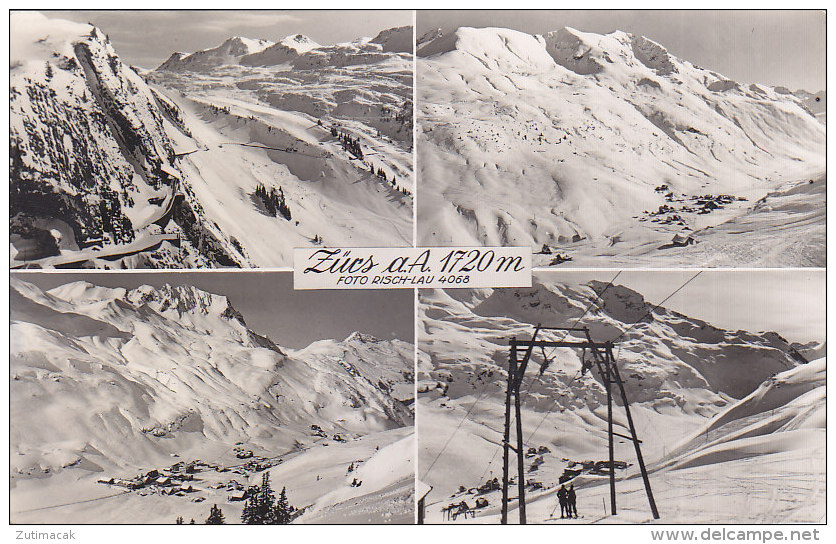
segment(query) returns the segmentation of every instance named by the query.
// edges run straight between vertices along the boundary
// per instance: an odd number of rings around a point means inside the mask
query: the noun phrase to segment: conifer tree
[[[286,492],[286,488],[283,486],[282,490],[278,499],[275,510],[276,514],[276,524],[289,524],[291,520],[291,512],[292,508],[288,503]]]
[[[260,516],[262,524],[276,524],[275,496],[269,481],[269,472],[264,472],[262,480],[262,484],[257,497],[257,503],[258,515]]]
[[[224,516],[220,508],[215,503],[210,509],[210,513],[208,518],[206,520],[205,524],[225,524]]]
[[[275,497],[269,481],[269,472],[264,472],[262,479],[262,483],[260,487],[252,488],[248,495],[247,502],[242,513],[242,522],[246,524],[276,524]]]

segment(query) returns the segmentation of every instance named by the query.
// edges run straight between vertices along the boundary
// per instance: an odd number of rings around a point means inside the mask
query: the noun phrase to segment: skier
[[[576,502],[576,495],[573,484],[571,483],[567,493],[568,513],[571,518],[574,514],[574,518],[578,517],[577,513]]]
[[[557,495],[559,502],[561,510],[561,519],[568,516],[568,508],[567,495],[568,493],[565,485],[561,485],[560,489],[557,491]]]

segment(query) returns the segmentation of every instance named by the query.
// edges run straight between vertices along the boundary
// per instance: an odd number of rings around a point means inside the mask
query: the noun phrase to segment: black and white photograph
[[[251,267],[274,268],[291,266],[293,247],[334,246],[411,246],[413,209],[413,13],[409,11],[66,11],[11,11],[10,16],[10,258],[11,268],[90,268],[109,269]]]
[[[340,542],[459,539],[449,527],[467,526],[474,541],[508,539],[490,525],[537,525],[524,538],[637,542],[825,540],[827,472],[826,337],[826,9],[639,9],[531,9],[527,6],[453,5],[448,9],[387,9],[398,6],[264,5],[224,6],[176,2],[169,5],[16,6],[9,14],[9,528],[18,540],[169,541],[176,525],[238,525],[193,536],[209,543],[253,537],[249,525],[279,525],[262,537]]]
[[[10,522],[16,524],[320,524],[414,523],[414,294],[410,291],[293,291],[290,273],[208,271],[203,273],[19,272],[11,277],[10,418]]]
[[[422,290],[419,294],[417,423],[419,519],[436,524],[495,523],[566,524],[745,524],[824,523],[826,510],[825,435],[825,271],[627,271],[565,271],[536,273],[532,289]]]
[[[418,170],[417,244],[429,246],[530,246],[535,253],[535,266],[588,267],[816,267],[825,265],[826,139],[825,14],[823,10],[759,11],[616,10],[418,11],[416,19],[417,151]]]

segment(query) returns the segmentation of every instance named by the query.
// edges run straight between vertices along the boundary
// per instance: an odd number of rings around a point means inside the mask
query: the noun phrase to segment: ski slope
[[[611,339],[628,330],[618,341],[615,351],[662,523],[734,523],[819,522],[824,515],[824,407],[825,359],[804,363],[792,353],[794,348],[776,334],[725,330],[661,307],[652,313],[652,320],[638,321],[653,308],[636,292],[616,284],[605,291],[598,305],[582,319],[594,338]],[[502,440],[509,337],[528,337],[536,324],[573,323],[606,286],[597,282],[578,285],[545,282],[528,289],[422,291],[419,302],[419,355],[417,436],[419,443],[418,478],[434,487],[427,497],[427,520],[436,523],[499,523],[501,490],[478,490],[493,478],[502,478]],[[631,441],[615,437],[615,459],[629,464],[616,472],[618,516],[609,514],[609,475],[589,469],[596,461],[607,460],[607,404],[603,386],[595,373],[581,374],[580,352],[563,348],[534,352],[523,384],[522,415],[528,523],[644,523],[652,520]],[[581,470],[571,480],[578,494],[578,509],[583,518],[565,521],[553,515],[560,478],[566,469]],[[464,501],[475,511],[475,518],[448,519],[445,510]],[[614,406],[615,432],[629,436],[624,410],[617,399]],[[563,333],[542,332],[539,339],[559,339]],[[516,499],[512,500],[509,521],[517,522]],[[474,509],[477,497],[488,500],[488,506]],[[511,452],[512,477],[516,477],[516,456]],[[546,357],[551,361],[543,373],[538,373]],[[517,497],[517,484],[511,484],[511,498]]]

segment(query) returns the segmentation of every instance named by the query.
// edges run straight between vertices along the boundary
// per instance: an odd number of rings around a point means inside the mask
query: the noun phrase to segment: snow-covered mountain
[[[170,465],[174,456],[186,461],[198,459],[227,467],[241,465],[242,451],[266,459],[296,459],[297,466],[309,452],[327,458],[327,452],[316,454],[332,440],[357,457],[353,442],[364,452],[369,443],[381,446],[407,438],[412,421],[413,347],[399,340],[384,341],[357,332],[344,340],[321,340],[300,351],[283,348],[248,328],[244,317],[224,297],[187,286],[141,287],[132,290],[98,287],[86,282],[74,282],[45,291],[21,279],[12,278],[10,293],[12,339],[10,375],[11,382],[12,504],[15,515],[23,519],[27,509],[61,503],[62,490],[54,499],[48,493],[69,485],[78,496],[97,497],[110,491],[95,480],[127,476]],[[172,524],[180,506],[175,500],[163,501],[140,517]],[[120,511],[107,511],[114,521],[127,522],[143,502],[137,495]],[[71,508],[56,512],[57,520],[80,513]],[[340,459],[332,463],[345,471]],[[239,473],[249,479],[252,470]],[[215,491],[201,487],[203,494]],[[215,499],[228,502],[225,495]]]
[[[20,12],[12,14],[13,27],[10,78],[10,191],[12,259],[22,261],[58,255],[63,248],[76,251],[92,245],[124,245],[144,241],[160,245],[160,224],[170,227],[168,232],[185,239],[180,249],[191,256],[185,261],[197,264],[231,264],[235,262],[224,249],[224,235],[200,220],[201,208],[185,192],[176,200],[183,177],[177,166],[174,147],[165,125],[169,122],[161,107],[165,100],[151,90],[133,70],[120,62],[106,36],[94,27],[61,21],[51,21],[36,13]],[[207,248],[199,253],[193,247],[205,242]],[[168,225],[175,214],[183,219]],[[162,249],[160,260],[165,260],[166,249]]]
[[[283,45],[294,49],[300,53],[304,53],[321,46],[314,41],[309,37],[302,34],[298,34],[285,37],[279,42]],[[250,53],[256,53],[254,51]]]
[[[762,197],[769,208],[773,193],[782,193],[800,184],[825,185],[825,127],[799,97],[767,85],[741,83],[671,55],[663,46],[641,36],[618,31],[602,35],[565,28],[537,36],[507,29],[462,27],[449,34],[432,33],[422,38],[416,72],[420,107],[418,147],[420,171],[419,242],[428,245],[529,245],[538,250],[545,244],[575,259],[573,264],[606,264],[807,265],[824,263],[824,203],[819,194],[807,194],[781,214],[753,206]],[[670,243],[678,233],[698,243],[682,248]],[[784,255],[771,251],[779,231]],[[548,265],[553,256],[539,258]]]
[[[380,61],[371,68],[342,69],[348,75],[331,79],[323,72],[289,67],[250,69],[237,64],[243,59],[282,45],[235,36],[218,47],[189,55],[175,53],[159,71],[141,75],[121,61],[104,32],[91,26],[46,18],[35,12],[13,12],[10,61],[10,137],[11,263],[13,267],[260,267],[289,266],[292,248],[314,245],[398,246],[411,244],[412,168],[411,147],[411,55],[382,52],[380,43],[368,47]],[[296,44],[298,51],[317,51],[316,44],[297,36],[282,41]],[[366,155],[350,153],[340,141],[348,133]],[[230,66],[251,71],[249,78],[230,78]],[[338,138],[332,135],[331,127],[339,126]]]
[[[160,70],[205,70],[215,68],[227,64],[237,63],[244,56],[260,52],[274,44],[268,40],[233,37],[226,40],[221,44],[214,48],[199,51],[188,55],[180,52],[174,52],[169,59],[160,66]]]
[[[800,352],[775,332],[729,331],[661,307],[655,311],[639,293],[625,287],[593,281],[585,285],[538,283],[531,289],[422,291],[419,298],[418,425],[419,455],[418,478],[433,486],[428,516],[441,522],[442,508],[465,499],[472,507],[478,495],[488,500],[489,506],[478,511],[477,520],[497,523],[500,503],[498,491],[483,493],[474,490],[502,472],[501,448],[509,338],[530,338],[536,324],[571,327],[601,292],[605,293],[580,322],[597,341],[618,339],[614,351],[622,375],[663,522],[753,521],[767,519],[779,505],[754,501],[750,511],[735,505],[743,493],[759,494],[777,481],[765,479],[785,461],[791,467],[780,485],[794,487],[792,504],[783,505],[782,521],[819,520],[824,513],[823,493],[815,480],[824,473],[816,467],[804,469],[799,459],[823,457],[824,434],[823,411],[824,358],[809,364]],[[534,351],[523,385],[522,420],[527,454],[525,461],[530,496],[529,521],[547,521],[555,504],[554,489],[566,469],[579,470],[584,462],[606,460],[606,394],[596,372],[581,374],[581,351],[562,348]],[[615,458],[633,464],[618,474],[619,522],[651,520],[630,442],[618,438]],[[573,479],[587,517],[603,517],[601,497],[608,497],[607,476],[593,472],[589,465]],[[616,433],[629,434],[620,401],[616,395]],[[705,495],[706,500],[692,504],[682,500],[686,486],[694,497]],[[562,339],[564,332],[540,332],[538,339]],[[794,380],[803,381],[803,386],[789,387]]]

